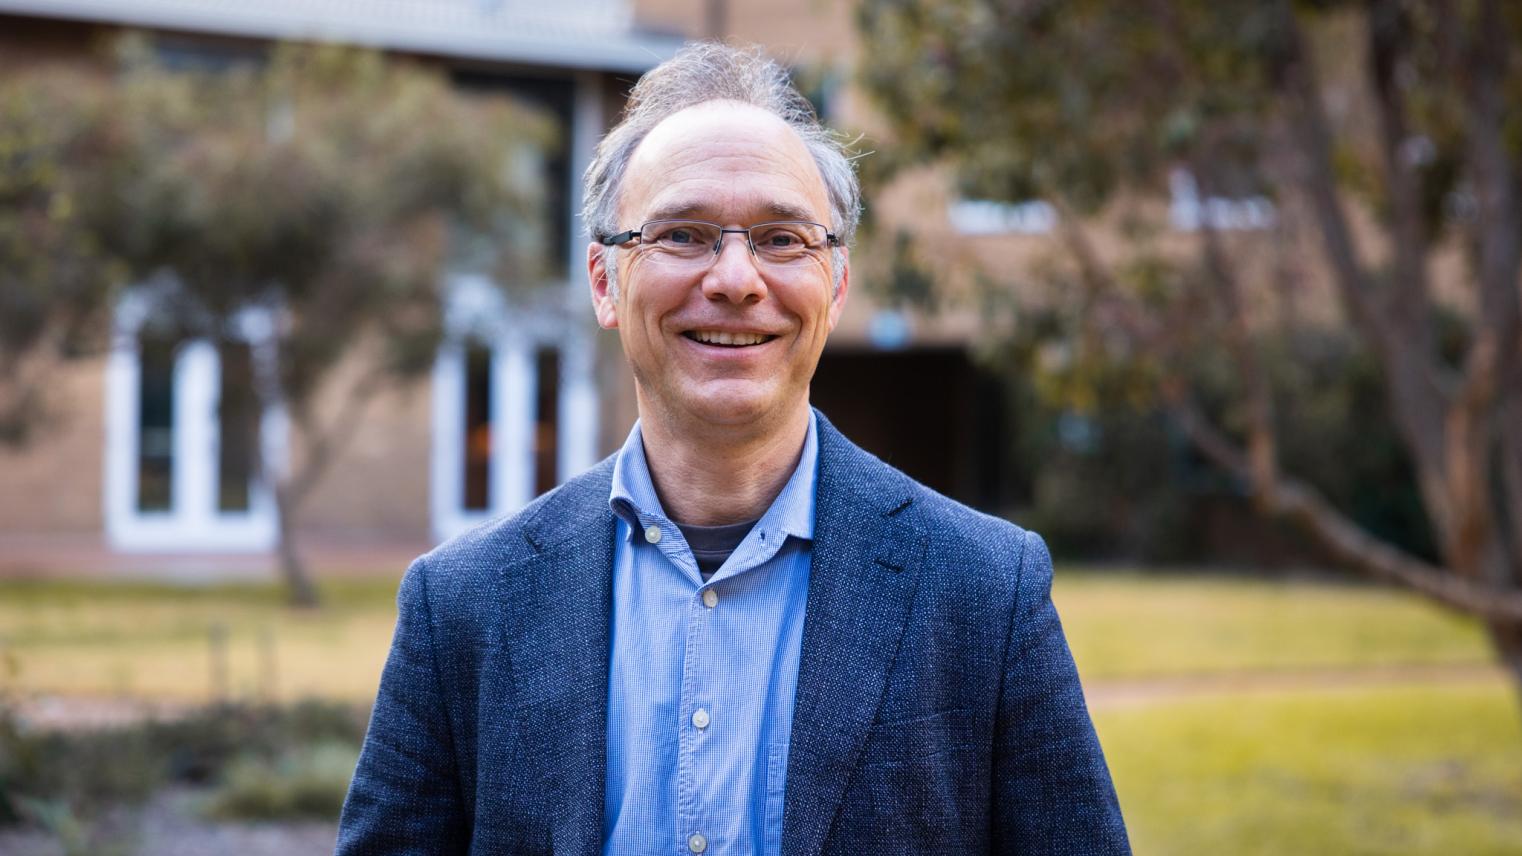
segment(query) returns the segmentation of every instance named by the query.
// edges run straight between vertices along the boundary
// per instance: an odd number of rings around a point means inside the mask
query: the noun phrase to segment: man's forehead
[[[684,197],[670,194],[670,198],[658,198],[652,206],[642,213],[650,220],[667,219],[707,219],[718,215],[723,203],[711,195]],[[758,200],[751,212],[769,220],[811,220],[820,216],[808,206],[795,204],[775,198]]]
[[[755,199],[743,200],[752,215],[776,219],[818,219],[826,217],[827,193],[811,153],[796,131],[775,115],[754,106],[728,101],[713,101],[679,111],[656,125],[641,142],[630,159],[620,206],[624,212],[649,219],[717,216],[717,209],[729,205],[740,188],[732,182],[736,176],[764,177],[765,193]]]

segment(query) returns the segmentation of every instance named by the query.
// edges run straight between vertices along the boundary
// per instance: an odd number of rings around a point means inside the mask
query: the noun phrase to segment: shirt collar
[[[612,512],[627,523],[631,531],[638,531],[653,523],[665,529],[674,529],[674,525],[665,514],[654,488],[644,451],[640,425],[637,420],[615,460],[609,504]],[[813,538],[815,511],[815,491],[818,459],[817,416],[811,407],[804,444],[797,466],[787,482],[757,524],[757,529],[808,540]]]

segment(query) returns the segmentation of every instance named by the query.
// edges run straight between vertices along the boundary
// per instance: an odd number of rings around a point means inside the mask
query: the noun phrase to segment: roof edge
[[[513,34],[487,29],[468,30],[458,27],[428,28],[383,21],[367,22],[320,15],[294,16],[257,5],[215,8],[181,2],[112,2],[108,0],[0,0],[0,11],[43,18],[282,40],[336,42],[389,50],[600,71],[643,73],[673,55],[682,44],[680,37],[625,31],[604,38],[572,34],[556,37],[530,33]]]

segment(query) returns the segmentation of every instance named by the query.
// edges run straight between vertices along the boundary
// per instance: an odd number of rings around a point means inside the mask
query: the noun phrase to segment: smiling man
[[[851,290],[848,245],[858,217],[858,188],[850,160],[776,65],[755,52],[705,43],[687,48],[639,81],[622,122],[605,137],[587,174],[588,272],[598,324],[618,333],[635,379],[640,418],[620,452],[512,517],[490,523],[418,559],[403,581],[395,639],[340,829],[339,853],[783,854],[1128,853],[1119,808],[1050,596],[1051,560],[1039,537],[943,498],[854,446],[808,405],[809,382]]]

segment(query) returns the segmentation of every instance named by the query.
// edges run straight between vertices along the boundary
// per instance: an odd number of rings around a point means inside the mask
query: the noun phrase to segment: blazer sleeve
[[[1052,564],[1045,542],[1034,533],[1024,532],[1021,545],[1016,598],[1006,643],[994,746],[994,836],[996,853],[1091,854],[1130,854],[1130,848],[1113,784],[1086,706],[1076,669],[1051,598]]]
[[[358,765],[342,810],[336,852],[337,856],[464,853],[470,841],[460,793],[454,747],[436,656],[425,559],[417,559],[404,576],[398,596],[398,620]]]

